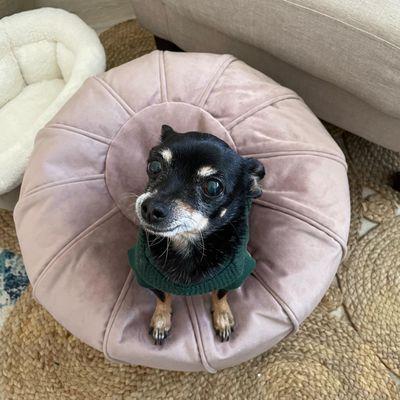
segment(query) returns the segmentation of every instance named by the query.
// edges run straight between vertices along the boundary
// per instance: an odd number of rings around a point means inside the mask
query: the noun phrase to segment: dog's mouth
[[[162,228],[152,225],[149,224],[142,220],[141,224],[144,230],[145,230],[150,233],[161,236],[170,237],[178,234],[181,230],[182,225],[178,224],[172,227]]]

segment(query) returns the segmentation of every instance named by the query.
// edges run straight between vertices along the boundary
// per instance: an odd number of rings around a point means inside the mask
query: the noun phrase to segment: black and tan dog
[[[157,264],[157,268],[172,282],[184,285],[201,282],[218,273],[218,269],[242,246],[247,226],[246,206],[250,199],[262,195],[258,182],[265,174],[263,165],[257,159],[241,157],[224,142],[211,134],[198,132],[176,133],[171,127],[164,125],[162,129],[161,143],[150,151],[147,167],[149,181],[145,192],[136,200],[136,211],[147,240],[152,258]],[[156,344],[161,344],[171,331],[172,295],[155,287],[148,287],[157,295],[157,305],[150,323],[150,332]],[[235,322],[227,300],[227,292],[224,288],[211,292],[213,326],[222,341],[229,340]]]

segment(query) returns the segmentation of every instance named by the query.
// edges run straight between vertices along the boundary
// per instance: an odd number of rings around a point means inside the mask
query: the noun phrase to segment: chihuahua
[[[150,150],[147,166],[148,183],[144,193],[136,199],[136,212],[146,239],[151,256],[162,275],[166,279],[178,285],[201,284],[217,274],[226,261],[233,257],[238,248],[247,246],[247,242],[243,243],[248,227],[247,205],[254,199],[263,193],[259,183],[266,173],[261,162],[253,158],[242,158],[224,142],[211,134],[197,132],[177,133],[169,126],[163,125],[161,131],[161,143]],[[156,296],[156,307],[150,322],[150,334],[156,344],[162,344],[171,330],[172,294],[157,287],[147,286]],[[213,325],[217,335],[221,341],[229,340],[234,329],[235,321],[227,299],[228,289],[211,290],[211,309]]]

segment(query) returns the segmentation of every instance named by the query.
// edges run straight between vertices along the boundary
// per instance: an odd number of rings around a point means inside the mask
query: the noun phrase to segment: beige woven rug
[[[353,206],[349,249],[349,255],[338,273],[338,277],[317,309],[296,334],[266,353],[246,363],[214,374],[169,372],[139,367],[113,364],[105,360],[102,354],[85,345],[65,331],[47,312],[32,299],[30,289],[25,293],[11,312],[0,334],[0,393],[7,399],[61,399],[111,399],[264,399],[277,400],[400,399],[399,387],[395,383],[395,373],[400,374],[400,253],[400,219],[397,215],[400,196],[388,186],[393,171],[400,170],[399,156],[327,124],[327,128],[345,151],[349,164],[349,176]],[[133,22],[125,22],[101,34],[109,60],[109,67],[114,66],[152,50],[154,46],[153,38]],[[0,246],[18,250],[9,212],[0,212]]]
[[[0,210],[0,248],[7,249],[16,253],[20,253],[20,249],[15,233],[13,218],[11,212],[1,209]]]

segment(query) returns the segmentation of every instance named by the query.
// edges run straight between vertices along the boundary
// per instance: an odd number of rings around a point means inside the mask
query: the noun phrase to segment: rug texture
[[[17,238],[16,236],[12,213],[6,210],[0,209],[0,248],[6,249],[15,253],[20,253],[20,250]]]
[[[113,364],[105,360],[102,354],[80,342],[54,321],[47,312],[33,301],[30,289],[20,299],[8,320],[0,340],[3,375],[4,387],[9,399],[83,399],[87,400],[110,399],[198,399],[268,399],[272,400],[289,399],[370,399],[383,400],[396,399],[399,395],[384,366],[368,344],[358,337],[350,326],[326,313],[316,312],[303,324],[299,333],[277,346],[271,351],[239,366],[221,371],[215,374],[171,372],[140,367]]]
[[[21,256],[7,250],[0,248],[0,329],[3,324],[8,314],[15,303],[28,286],[29,282],[23,263]]]
[[[29,288],[21,297],[11,311],[0,333],[0,391],[6,399],[75,399],[79,400],[102,399],[222,399],[319,400],[400,399],[400,391],[395,382],[395,375],[400,373],[400,305],[400,247],[399,194],[389,187],[393,173],[400,170],[400,156],[326,123],[327,128],[345,152],[349,165],[349,178],[351,191],[352,213],[349,253],[329,291],[315,311],[305,322],[297,333],[264,354],[250,361],[214,374],[171,372],[140,367],[114,364],[104,359],[101,353],[87,346],[71,335],[54,320],[51,315],[33,300]],[[154,49],[154,38],[131,20],[116,26],[100,35],[108,56],[109,67],[115,66]],[[0,232],[8,232],[6,239],[1,238],[0,247],[7,243],[9,249],[18,250],[10,214],[4,211],[0,216]]]

